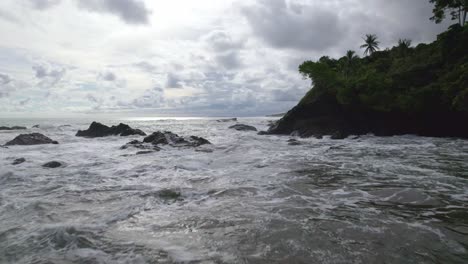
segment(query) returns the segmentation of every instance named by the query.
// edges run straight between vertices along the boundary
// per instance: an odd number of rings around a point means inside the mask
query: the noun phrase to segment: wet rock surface
[[[139,149],[157,151],[161,150],[160,145],[168,145],[174,147],[198,147],[204,145],[210,145],[210,142],[204,138],[195,136],[191,136],[187,138],[182,137],[176,134],[169,131],[157,131],[146,137],[142,141],[134,140],[128,143],[121,147],[121,149],[127,149],[131,147]]]
[[[12,163],[12,165],[18,165],[25,162],[27,160],[24,158],[19,158],[15,159]]]
[[[139,129],[135,129],[125,124],[121,123],[119,125],[110,127],[97,122],[93,122],[87,130],[81,130],[77,132],[76,136],[81,137],[95,138],[95,137],[118,136],[124,136],[137,135],[146,136],[146,133]]]
[[[228,119],[221,119],[215,120],[218,122],[235,122],[239,119],[235,118],[230,118]]]
[[[28,128],[21,126],[11,126],[13,127],[0,126],[0,131],[3,130],[24,130]]]
[[[249,125],[241,124],[237,124],[229,127],[230,129],[234,129],[238,131],[256,131],[258,130],[254,127]]]
[[[38,133],[32,133],[30,134],[22,134],[18,136],[12,140],[6,143],[5,146],[20,145],[31,145],[50,144],[58,144],[58,142],[53,140],[46,136],[42,134]]]
[[[60,162],[56,161],[52,161],[48,162],[42,165],[42,167],[47,168],[56,168],[61,167],[64,165]]]

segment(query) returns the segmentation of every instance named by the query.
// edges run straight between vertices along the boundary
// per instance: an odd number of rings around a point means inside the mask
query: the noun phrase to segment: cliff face
[[[443,137],[457,137],[468,138],[468,114],[459,112],[442,112],[420,113],[390,112],[382,112],[367,110],[348,109],[339,104],[333,97],[321,96],[315,101],[311,103],[303,105],[299,105],[290,110],[285,116],[269,129],[268,134],[294,134],[304,137],[330,135],[336,138],[344,138],[350,135],[361,135],[371,133],[377,136],[386,136],[410,134],[414,134],[422,136]]]
[[[468,138],[468,47],[468,27],[454,27],[440,35],[433,44],[421,44],[414,48],[395,47],[389,50],[376,53],[369,57],[353,59],[352,63],[346,58],[335,60],[325,57],[316,62],[307,61],[299,67],[303,75],[312,79],[314,86],[298,104],[268,130],[269,134],[289,134],[294,133],[304,137],[330,135],[336,138],[343,138],[349,135],[358,135],[372,133],[378,136],[386,136],[408,134],[415,134],[423,136],[448,137],[459,137]]]

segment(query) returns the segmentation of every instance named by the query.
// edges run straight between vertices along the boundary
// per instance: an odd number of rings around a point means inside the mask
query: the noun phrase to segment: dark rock
[[[33,126],[31,127],[33,128],[40,128],[40,125],[35,125]]]
[[[125,149],[132,148],[141,149],[153,152],[154,151],[159,151],[162,149],[158,147],[159,146],[148,144],[144,144],[146,143],[137,140],[133,140],[122,146],[120,149]]]
[[[48,162],[42,165],[42,167],[49,168],[57,168],[62,166],[62,163],[55,161],[50,161],[52,162]]]
[[[10,141],[5,144],[6,146],[13,145],[30,145],[51,144],[58,144],[58,142],[53,140],[42,134],[38,133],[32,133],[30,134],[22,134],[18,136],[14,139]]]
[[[422,136],[443,137],[455,137],[468,138],[468,123],[461,120],[468,120],[468,114],[464,113],[456,112],[407,113],[401,112],[381,112],[372,110],[357,108],[352,108],[339,104],[335,96],[327,94],[318,95],[304,103],[300,103],[292,109],[282,118],[276,123],[269,127],[268,133],[273,134],[277,134],[290,135],[293,131],[297,131],[301,137],[309,137],[317,135],[333,135],[334,138],[345,138],[350,135],[358,135],[373,134],[377,136],[388,136],[410,134],[414,134]],[[334,135],[337,131],[340,134]]]
[[[229,119],[223,119],[215,120],[218,122],[236,122],[237,120],[237,118],[231,118]]]
[[[298,140],[294,139],[289,139],[288,141],[288,145],[294,146],[298,145],[302,145],[301,144]]]
[[[181,137],[174,133],[167,131],[164,132],[158,131],[144,138],[143,142],[148,143],[155,145],[169,145],[177,147],[189,146],[190,147],[196,147],[207,144],[211,144],[209,141],[203,138],[195,136],[191,136],[187,139]]]
[[[256,134],[260,135],[268,135],[270,134],[266,131],[261,131]]]
[[[135,154],[137,155],[141,155],[150,154],[154,152],[155,151],[140,151]]]
[[[312,136],[315,138],[318,139],[323,139],[323,135],[317,134]]]
[[[169,189],[164,189],[158,192],[158,196],[163,199],[178,199],[181,195],[182,194],[178,191],[176,191]]]
[[[28,128],[21,126],[11,126],[13,127],[0,126],[0,130],[24,130]]]
[[[17,165],[25,162],[26,161],[25,158],[18,158],[14,160],[12,164],[13,165]]]
[[[344,139],[348,137],[348,135],[347,135],[341,131],[337,131],[331,135],[331,139],[335,140],[339,140]]]
[[[109,127],[97,122],[93,122],[87,130],[81,130],[77,132],[76,136],[81,137],[87,137],[91,138],[98,137],[102,137],[118,135],[123,136],[138,135],[147,136],[144,132],[138,129],[134,129],[127,125],[122,123],[116,126]]]
[[[257,129],[255,127],[243,124],[237,124],[229,127],[230,129],[234,129],[238,131],[257,131]]]

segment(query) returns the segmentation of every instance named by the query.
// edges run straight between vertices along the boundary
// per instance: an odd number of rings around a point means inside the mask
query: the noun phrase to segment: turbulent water
[[[181,135],[194,135],[208,138],[214,145],[200,149],[163,147],[162,151],[144,155],[135,155],[136,149],[118,149],[130,140],[142,138],[137,136],[88,139],[74,136],[77,130],[87,128],[92,120],[0,120],[0,125],[41,125],[25,131],[0,131],[0,145],[21,133],[38,132],[58,141],[60,145],[14,146],[0,149],[0,263],[296,263],[468,263],[468,141],[459,139],[443,139],[406,136],[380,138],[371,136],[335,141],[328,139],[299,139],[301,146],[288,145],[289,136],[260,136],[253,132],[241,132],[228,129],[233,123],[220,123],[210,119],[162,120],[129,120],[121,121],[149,133],[159,130],[168,130]],[[264,129],[268,126],[268,118],[252,118],[238,121]],[[64,167],[54,169],[42,168],[42,164],[54,160],[65,163]],[[161,195],[163,189],[181,193],[179,198]],[[13,160],[24,156],[27,162],[14,166]],[[119,120],[101,120],[108,125],[118,124]]]

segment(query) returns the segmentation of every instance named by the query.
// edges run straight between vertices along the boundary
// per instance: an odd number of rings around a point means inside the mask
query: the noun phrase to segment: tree
[[[356,54],[355,51],[349,50],[348,50],[345,56],[345,60],[344,67],[345,78],[348,79],[349,74],[351,73],[356,63],[359,58]]]
[[[446,17],[446,13],[450,11],[451,19],[454,20],[458,20],[461,26],[465,25],[467,17],[468,7],[468,0],[430,0],[430,2],[434,4],[433,13],[433,17],[430,18],[437,23],[441,23]]]
[[[409,39],[399,39],[398,42],[398,47],[406,49],[410,48],[410,47],[412,43],[413,42]]]
[[[364,44],[359,47],[361,48],[365,48],[364,55],[370,55],[376,51],[380,49],[379,48],[378,46],[380,43],[381,42],[377,41],[377,36],[374,34],[366,34],[365,38],[362,39],[366,42]]]

